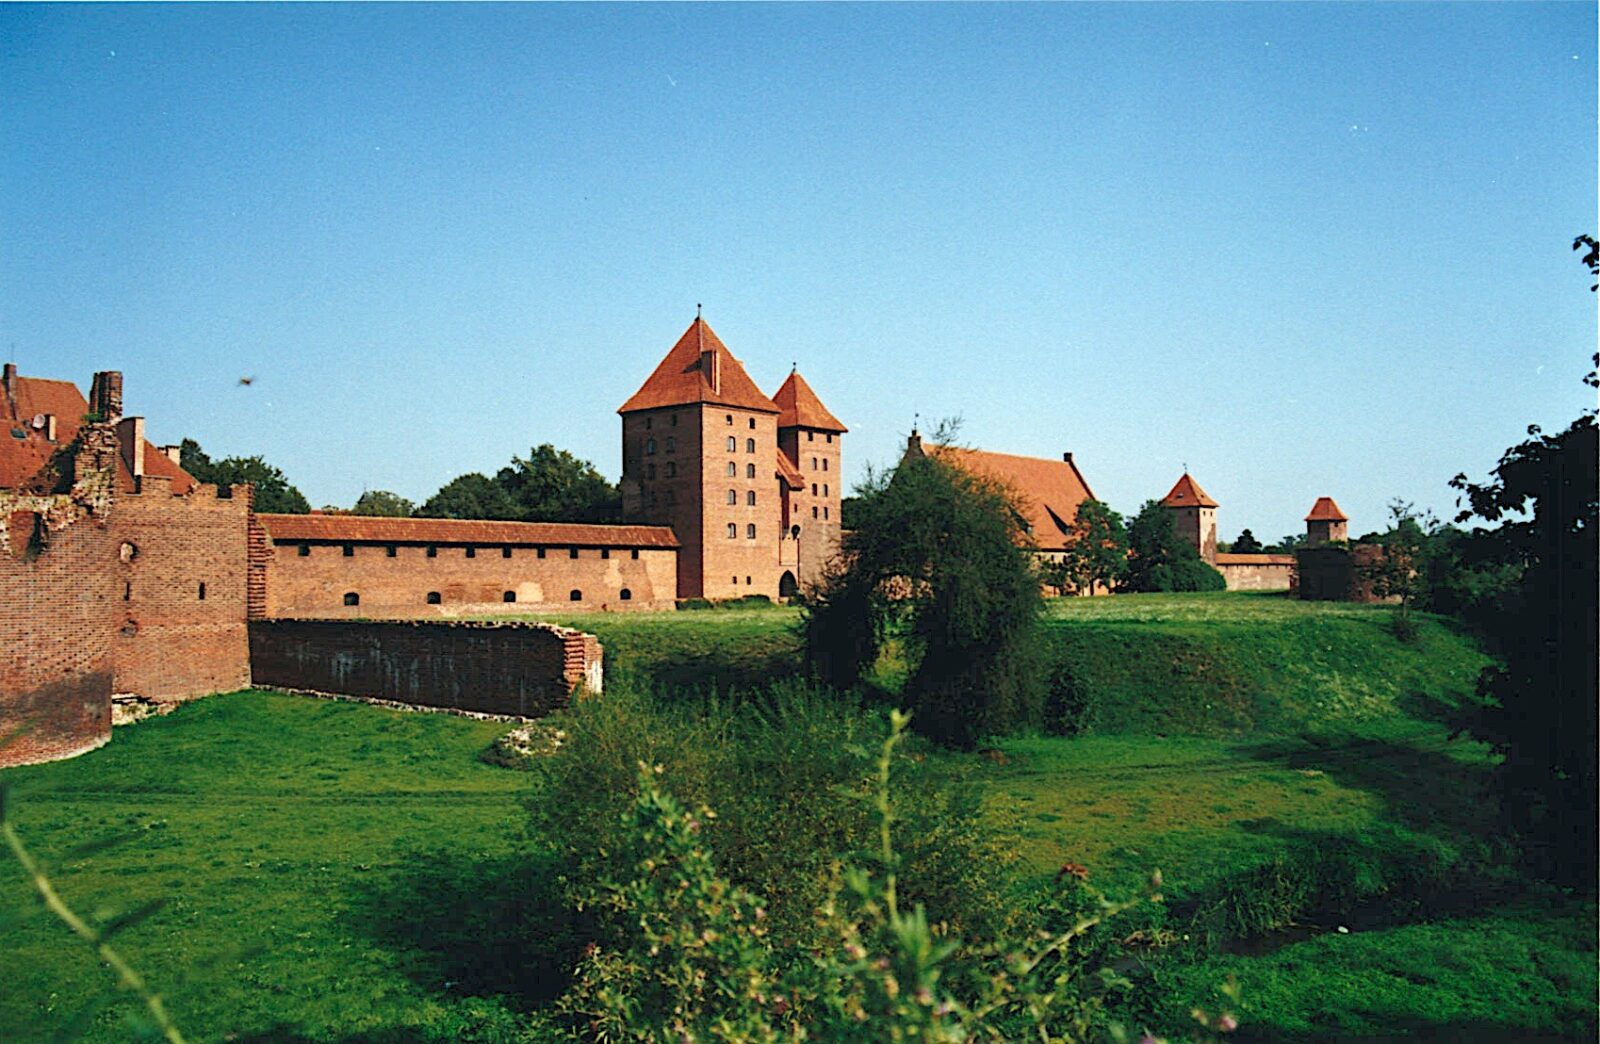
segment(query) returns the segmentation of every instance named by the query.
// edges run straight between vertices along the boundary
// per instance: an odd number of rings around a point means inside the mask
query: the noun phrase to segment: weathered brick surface
[[[1377,564],[1382,555],[1382,549],[1374,545],[1359,544],[1350,547],[1328,546],[1302,548],[1297,551],[1298,597],[1304,600],[1333,600],[1359,602],[1385,601],[1377,596],[1364,572]]]
[[[293,620],[278,619],[250,621],[251,664],[256,684],[384,699],[415,705],[535,718],[568,704],[580,683],[597,692],[602,687],[602,649],[594,636],[550,625],[522,622]]]
[[[266,617],[406,619],[558,611],[661,609],[673,607],[677,582],[674,550],[658,548],[619,548],[578,547],[576,559],[568,545],[547,546],[541,559],[538,547],[474,544],[471,558],[463,545],[437,545],[431,558],[427,546],[411,544],[351,543],[348,556],[342,543],[311,543],[307,554],[300,554],[302,542],[287,541],[274,544],[264,566]],[[429,604],[429,593],[439,594],[438,604]],[[355,595],[356,605],[346,605],[346,595]]]
[[[84,426],[71,493],[52,495],[0,490],[0,767],[69,757],[104,744],[111,735],[111,642],[114,622],[115,544],[109,521],[113,490],[115,443],[108,428]]]
[[[115,690],[167,703],[244,688],[250,684],[248,635],[246,629],[251,504],[249,487],[235,486],[225,498],[212,486],[202,485],[186,496],[173,496],[166,480],[146,475],[137,494],[118,497],[111,527],[118,541],[115,565],[119,582],[113,661]]]

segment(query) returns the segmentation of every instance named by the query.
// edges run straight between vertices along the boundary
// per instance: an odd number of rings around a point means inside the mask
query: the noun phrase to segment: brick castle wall
[[[488,614],[673,608],[677,584],[676,555],[670,548],[578,547],[556,545],[540,548],[515,545],[473,544],[470,559],[465,545],[436,544],[433,558],[425,545],[367,543],[344,544],[309,542],[307,554],[301,554],[302,541],[275,543],[264,563],[265,617],[414,619]],[[346,595],[356,595],[356,605],[345,605]],[[429,593],[439,594],[438,604],[429,604]],[[516,601],[506,602],[507,591]]]
[[[185,496],[172,496],[167,480],[146,475],[137,494],[120,495],[113,514],[118,582],[113,658],[115,691],[159,701],[177,701],[245,688],[250,684],[248,636],[246,626],[249,584],[248,568],[251,503],[249,487],[234,486],[229,497],[220,496],[214,486],[201,485]]]
[[[603,684],[601,647],[595,636],[545,624],[518,622],[291,620],[250,621],[251,666],[257,684],[397,701],[422,706],[532,717],[566,706],[580,685],[598,693]]]
[[[1289,591],[1293,586],[1295,567],[1292,558],[1283,562],[1229,562],[1226,555],[1220,555],[1216,567],[1223,576],[1228,590],[1267,591]],[[1288,558],[1290,556],[1272,556]]]
[[[115,617],[115,541],[109,525],[116,446],[109,427],[84,426],[76,464],[76,481],[70,494],[38,494],[0,490],[0,767],[60,759],[85,752],[106,743],[111,737],[112,640]]]
[[[1350,547],[1326,546],[1299,549],[1296,553],[1299,597],[1304,600],[1331,600],[1372,603],[1385,600],[1375,594],[1371,581],[1364,576],[1364,571],[1375,565],[1382,555],[1382,549],[1373,545],[1359,544]]]

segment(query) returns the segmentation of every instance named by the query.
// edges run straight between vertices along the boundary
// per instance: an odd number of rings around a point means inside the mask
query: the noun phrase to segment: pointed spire
[[[697,317],[646,381],[619,409],[619,413],[697,403],[711,403],[768,413],[781,413],[780,408],[764,395],[749,377],[743,367],[701,317]]]
[[[1219,506],[1192,478],[1186,470],[1165,498],[1161,501],[1162,505],[1171,508],[1194,507],[1204,507],[1215,508]]]
[[[772,400],[781,410],[778,422],[779,428],[802,427],[842,434],[848,430],[824,405],[796,369],[792,372]]]

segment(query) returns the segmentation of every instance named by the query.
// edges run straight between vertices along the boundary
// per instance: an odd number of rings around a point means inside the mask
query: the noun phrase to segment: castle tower
[[[1331,497],[1324,496],[1318,498],[1311,510],[1305,518],[1307,529],[1306,547],[1316,547],[1335,542],[1344,542],[1348,540],[1348,518]]]
[[[1204,492],[1186,471],[1160,503],[1172,512],[1176,529],[1181,536],[1197,549],[1206,562],[1215,566],[1217,551],[1216,509],[1219,505]]]
[[[622,406],[623,510],[625,521],[672,526],[681,546],[678,558],[678,596],[722,599],[757,593],[778,598],[780,529],[783,515],[777,424],[781,409],[764,395],[705,321],[698,316],[646,381]]]
[[[823,404],[802,376],[795,369],[772,399],[781,410],[777,427],[783,483],[786,487],[783,503],[781,561],[785,568],[780,578],[780,590],[786,596],[821,582],[825,564],[838,553],[840,539],[842,435],[848,430]]]

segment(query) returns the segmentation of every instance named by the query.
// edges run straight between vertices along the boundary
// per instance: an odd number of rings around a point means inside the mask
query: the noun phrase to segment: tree
[[[527,457],[514,457],[510,466],[499,471],[494,480],[503,487],[519,509],[519,518],[527,521],[620,522],[621,501],[617,487],[607,481],[591,463],[546,443],[531,449]]]
[[[426,501],[416,512],[419,517],[514,520],[520,517],[520,510],[503,487],[482,473],[469,473],[452,480]]]
[[[281,470],[267,463],[259,456],[226,458],[214,462],[193,439],[184,439],[180,445],[180,466],[199,481],[223,487],[236,484],[248,483],[254,486],[254,505],[257,512],[299,514],[310,512],[310,506],[303,494],[289,482]]]
[[[1291,554],[1306,545],[1306,536],[1304,532],[1285,535],[1272,545],[1264,549],[1268,553]]]
[[[367,516],[394,517],[407,517],[415,511],[413,502],[392,492],[381,490],[370,490],[362,493],[351,510],[351,514]]]
[[[1128,552],[1128,536],[1121,515],[1102,502],[1091,499],[1080,503],[1070,530],[1068,546],[1062,561],[1049,579],[1058,587],[1093,593],[1097,584],[1108,589],[1126,573]]]
[[[805,607],[804,628],[808,660],[823,679],[838,688],[855,687],[874,664],[891,629],[902,635],[912,667],[903,695],[913,706],[918,729],[938,741],[970,750],[980,737],[1010,730],[1033,715],[1039,686],[1030,651],[1041,603],[1038,578],[1031,567],[1031,549],[1019,528],[1018,514],[1005,490],[939,459],[937,450],[929,457],[908,457],[891,476],[870,476],[857,491],[855,526],[844,539],[842,566],[829,574]]]
[[[1130,525],[1128,531],[1130,554],[1125,588],[1138,592],[1166,592],[1224,590],[1226,583],[1221,574],[1202,559],[1197,549],[1177,533],[1171,512],[1158,501],[1150,500],[1145,503]]]
[[[1249,554],[1262,553],[1266,550],[1249,528],[1244,528],[1231,547],[1231,552],[1241,554]]]
[[[1411,615],[1412,610],[1426,590],[1425,560],[1431,531],[1437,527],[1430,516],[1418,517],[1412,503],[1396,498],[1389,503],[1392,526],[1374,541],[1382,553],[1360,568],[1361,578],[1371,584],[1373,592],[1379,598],[1399,598],[1399,603],[1392,621],[1395,634],[1404,641],[1410,641],[1416,634],[1416,627]]]
[[[1497,770],[1506,825],[1523,841],[1538,869],[1563,882],[1593,888],[1596,870],[1597,714],[1597,664],[1593,640],[1600,626],[1596,608],[1597,570],[1596,536],[1600,531],[1600,495],[1596,489],[1600,442],[1592,409],[1557,435],[1544,435],[1537,426],[1529,428],[1529,439],[1508,449],[1486,483],[1473,483],[1460,474],[1451,483],[1466,499],[1457,521],[1479,518],[1499,525],[1475,533],[1500,545],[1499,557],[1519,567],[1521,584],[1487,628],[1493,648],[1503,662],[1485,669],[1477,687],[1487,703],[1465,726],[1504,757]]]

